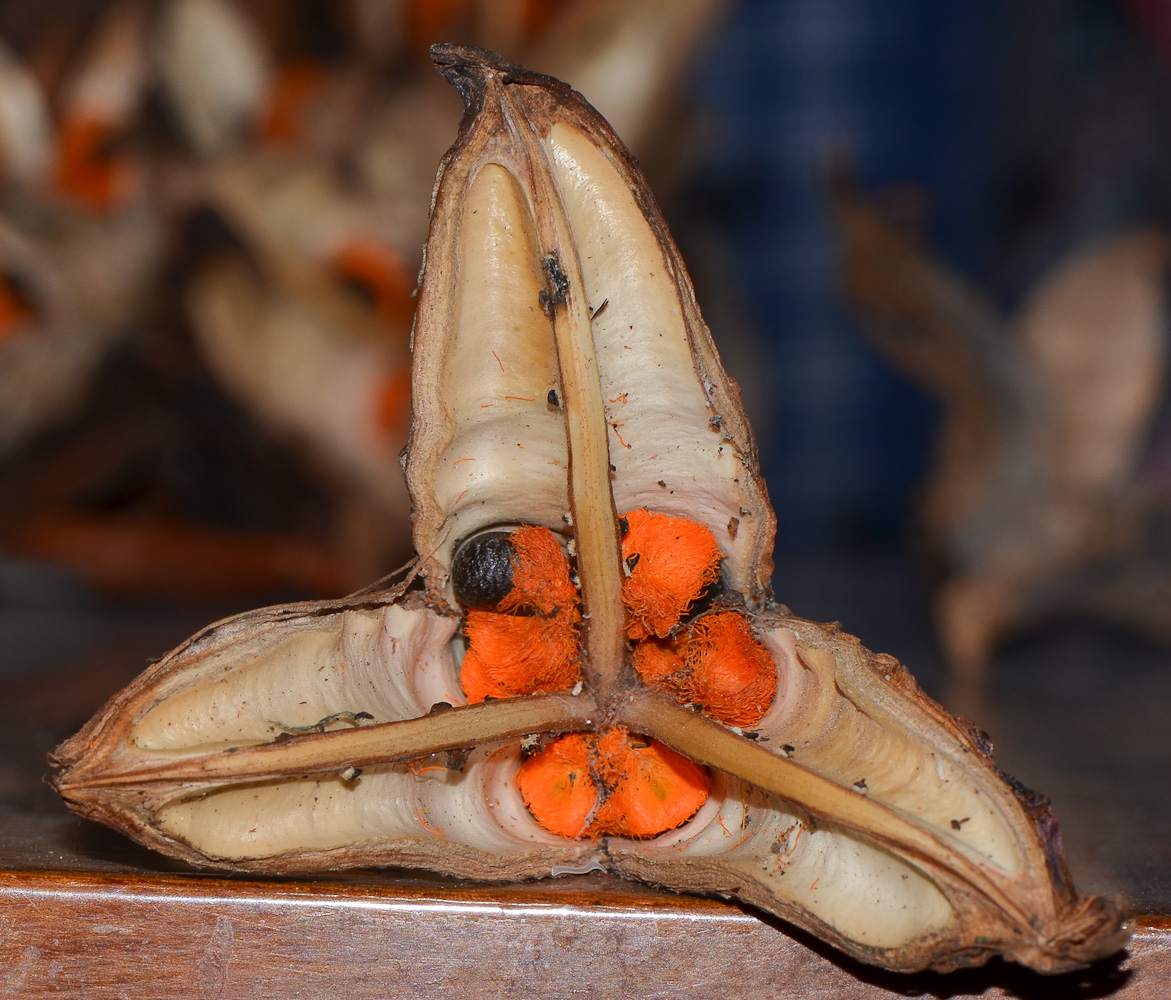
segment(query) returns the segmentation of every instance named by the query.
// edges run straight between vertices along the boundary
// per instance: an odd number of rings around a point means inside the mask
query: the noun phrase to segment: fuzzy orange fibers
[[[729,611],[702,616],[689,629],[682,653],[686,667],[685,697],[726,723],[741,726],[757,724],[771,706],[776,695],[777,673],[772,657],[753,635],[747,619],[737,612]]]
[[[547,830],[567,837],[612,835],[639,838],[652,837],[678,826],[694,815],[707,798],[711,782],[707,771],[655,741],[638,738],[622,728],[612,728],[598,735],[575,733],[554,740],[520,767],[516,777],[517,786],[536,821]]]
[[[500,599],[495,610],[469,610],[463,628],[469,644],[459,678],[470,703],[479,703],[486,697],[506,697],[563,690],[573,687],[582,677],[576,628],[580,621],[579,595],[571,579],[568,563],[555,535],[547,528],[523,525],[508,536],[513,549],[510,590]]]
[[[645,684],[666,689],[684,701],[699,705],[711,715],[728,724],[742,726],[757,724],[775,700],[777,681],[776,669],[771,655],[756,639],[746,618],[735,610],[701,616],[674,641],[650,640],[637,644],[633,654],[634,667]]]
[[[777,679],[772,657],[754,637],[747,619],[737,611],[706,614],[674,635],[689,607],[718,576],[720,551],[709,527],[682,517],[653,513],[640,508],[623,517],[627,530],[622,542],[622,552],[629,574],[624,584],[623,597],[630,615],[629,635],[635,642],[632,655],[635,669],[645,684],[664,688],[687,702],[697,704],[722,721],[735,726],[758,723],[775,699]]]
[[[625,534],[622,540],[622,557],[629,573],[623,585],[623,599],[631,616],[627,634],[634,640],[655,636],[663,639],[676,626],[688,608],[718,576],[721,554],[712,532],[707,526],[685,518],[638,509],[624,515]]]

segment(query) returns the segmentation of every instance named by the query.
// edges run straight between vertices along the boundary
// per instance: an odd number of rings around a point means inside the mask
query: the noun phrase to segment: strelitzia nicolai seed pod
[[[406,470],[415,508],[416,565],[408,581],[341,600],[266,609],[212,625],[147,670],[56,752],[56,785],[71,807],[154,848],[198,864],[250,871],[303,871],[361,865],[416,866],[482,879],[521,879],[590,865],[678,890],[726,894],[778,915],[864,961],[900,970],[969,966],[998,955],[1053,973],[1113,952],[1126,940],[1119,912],[1109,902],[1079,895],[1070,883],[1047,804],[999,776],[984,737],[926,697],[903,667],[835,629],[797,619],[771,602],[768,587],[774,521],[735,384],[724,374],[675,246],[633,161],[604,121],[572,89],[478,50],[439,45],[433,58],[468,105],[458,138],[439,169],[414,338],[414,418]],[[622,514],[644,507],[707,525],[721,550],[721,605],[745,617],[776,670],[776,695],[749,731],[731,726],[638,680],[623,595]],[[452,558],[465,539],[525,523],[554,531],[573,558],[581,609],[573,617],[582,677],[572,689],[468,704],[459,680],[462,615],[451,581]],[[535,820],[515,781],[525,755],[560,733],[605,733],[616,727],[660,743],[708,769],[707,801],[682,825],[648,838],[555,835]]]

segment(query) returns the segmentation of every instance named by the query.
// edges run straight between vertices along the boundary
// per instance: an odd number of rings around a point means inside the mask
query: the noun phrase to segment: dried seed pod
[[[419,866],[483,878],[522,878],[589,863],[672,888],[733,895],[805,928],[862,960],[902,970],[967,966],[999,954],[1047,972],[1071,968],[1117,949],[1126,938],[1116,908],[1072,889],[1048,808],[997,775],[985,744],[923,694],[903,668],[839,632],[784,615],[767,598],[773,523],[735,386],[723,373],[676,251],[643,180],[609,127],[571,89],[476,50],[445,45],[433,56],[469,105],[459,138],[441,166],[415,332],[414,423],[406,468],[416,508],[414,531],[423,586],[363,593],[339,602],[268,609],[213,625],[146,672],[57,751],[57,786],[72,808],[186,860],[236,869],[286,871],[373,864]],[[628,629],[620,512],[645,508],[706,525],[720,544],[723,586],[740,597],[750,626],[732,630],[765,650],[776,674],[750,735],[639,681]],[[503,524],[524,524],[566,535],[581,586],[575,631],[583,677],[571,691],[469,704],[459,683],[458,642],[465,571],[460,541]],[[668,781],[658,744],[691,761]],[[666,806],[653,823],[639,819],[648,795]],[[542,743],[569,751],[532,756]]]

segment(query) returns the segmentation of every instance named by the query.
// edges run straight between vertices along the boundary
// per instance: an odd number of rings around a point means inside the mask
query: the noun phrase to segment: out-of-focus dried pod
[[[168,102],[196,153],[208,157],[226,152],[237,142],[260,113],[274,72],[261,34],[231,0],[170,0],[161,12],[154,42],[154,62]]]
[[[1080,248],[1058,264],[1010,321],[890,223],[876,206],[857,196],[843,176],[836,185],[835,202],[845,247],[845,285],[870,339],[893,363],[942,400],[944,408],[936,451],[926,480],[920,515],[921,531],[939,577],[935,616],[951,664],[963,672],[979,672],[1002,639],[1046,621],[1089,615],[1129,627],[1164,642],[1171,641],[1171,558],[1166,541],[1171,505],[1140,476],[1143,452],[1166,386],[1167,346],[1165,330],[1171,239],[1152,230],[1127,232]]]

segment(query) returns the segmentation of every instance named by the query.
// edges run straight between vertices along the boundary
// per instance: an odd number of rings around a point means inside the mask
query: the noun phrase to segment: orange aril
[[[460,681],[470,703],[479,703],[487,697],[501,698],[571,689],[581,677],[577,639],[572,623],[563,620],[480,611],[469,611],[463,628],[469,644],[461,668]]]
[[[510,537],[516,551],[512,582],[512,592],[501,601],[500,611],[521,611],[530,609],[544,616],[569,615],[575,623],[581,618],[578,609],[579,594],[571,579],[568,561],[555,535],[547,528],[525,525],[514,530]]]
[[[630,616],[628,635],[635,640],[651,636],[666,637],[679,622],[688,608],[718,576],[721,554],[712,532],[706,525],[681,517],[637,509],[623,516],[627,529],[622,541],[622,557],[629,573],[623,584],[622,596]]]
[[[649,686],[664,684],[673,685],[686,667],[676,643],[670,640],[647,639],[634,645],[632,657],[633,666],[643,683]]]
[[[569,837],[609,835],[642,838],[657,836],[686,822],[705,802],[712,783],[707,771],[656,741],[638,738],[622,728],[612,728],[599,735],[577,733],[557,738],[519,767],[515,782],[535,820],[548,831]]]
[[[582,835],[598,799],[598,787],[591,776],[591,762],[594,752],[595,740],[593,734],[574,733],[559,738],[549,743],[544,749],[525,761],[516,774],[516,784],[530,812],[541,826],[553,833],[572,838]]]
[[[614,728],[601,735],[598,741],[599,771],[610,793],[597,808],[590,832],[637,838],[652,837],[679,826],[693,815],[706,800],[711,784],[707,771],[656,741],[633,738],[626,729]]]
[[[552,530],[535,526],[520,526],[508,536],[513,548],[511,588],[494,610],[469,610],[463,626],[468,645],[459,678],[470,703],[478,703],[486,697],[505,697],[570,689],[582,678],[576,629],[580,621],[579,596],[571,578],[568,561]]]
[[[755,637],[746,618],[738,612],[728,611],[703,616],[690,627],[682,652],[686,669],[681,693],[686,700],[694,702],[725,723],[741,726],[757,724],[771,706],[776,695],[777,673],[772,656]]]

